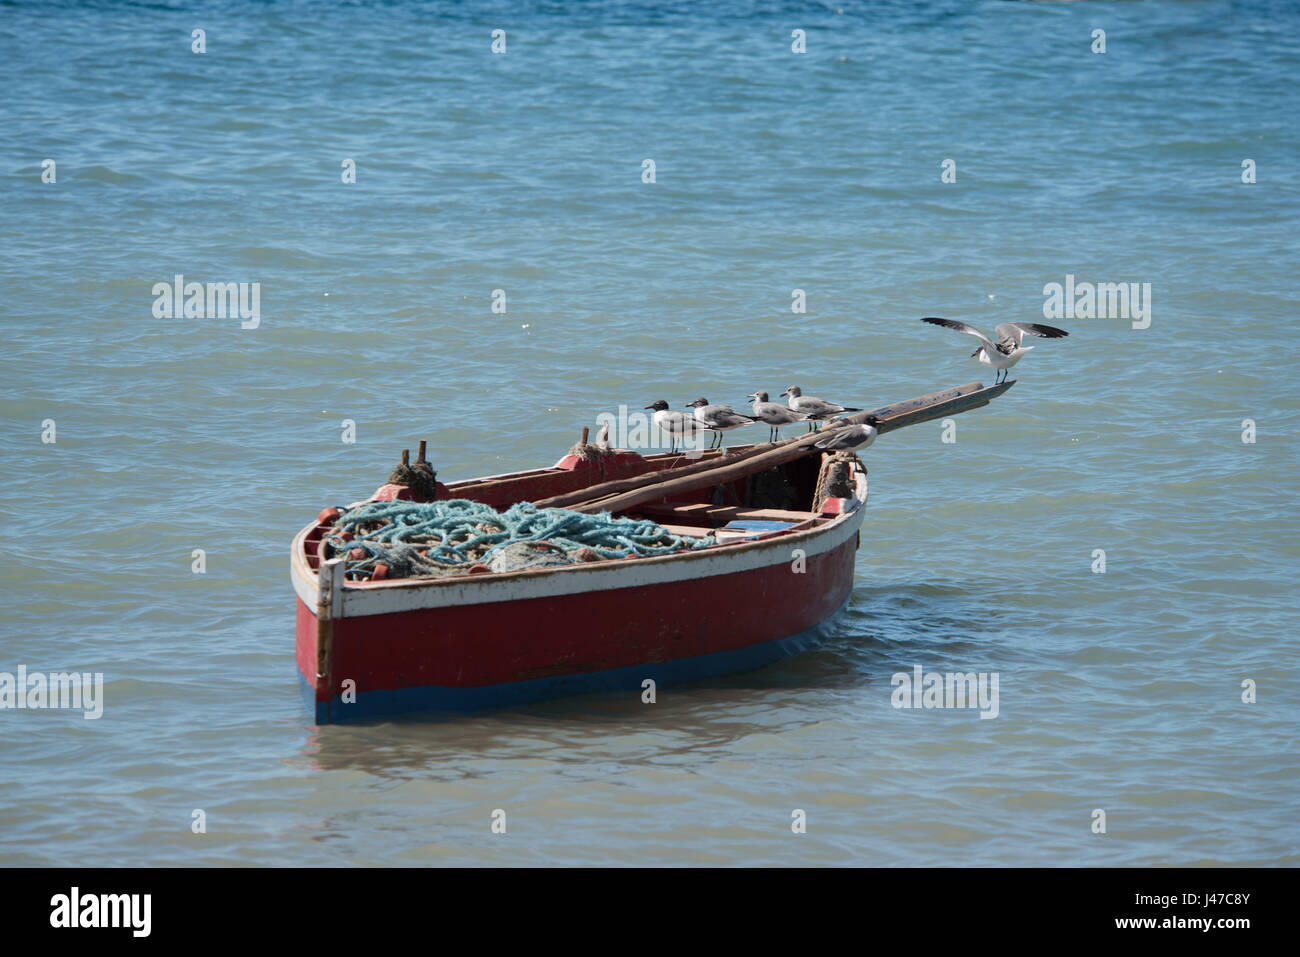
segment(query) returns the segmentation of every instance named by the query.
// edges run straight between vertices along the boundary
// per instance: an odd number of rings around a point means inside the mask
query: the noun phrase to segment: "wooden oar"
[[[642,503],[697,489],[723,484],[781,465],[810,453],[815,442],[825,437],[825,432],[816,432],[766,446],[757,446],[745,452],[682,468],[659,470],[631,479],[615,480],[537,502],[538,507],[566,507],[579,512],[621,511]],[[844,417],[844,421],[852,424],[863,423],[868,415],[876,415],[880,421],[877,427],[880,433],[982,407],[1014,385],[1015,379],[988,388],[972,383],[885,406],[875,410]]]

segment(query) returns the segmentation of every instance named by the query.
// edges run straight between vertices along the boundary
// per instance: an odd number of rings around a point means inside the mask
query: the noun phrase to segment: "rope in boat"
[[[849,463],[854,463],[865,474],[867,469],[856,453],[842,451],[825,458],[820,468],[811,510],[819,513],[829,497],[851,498],[855,490]]]
[[[354,580],[373,578],[379,565],[386,566],[381,578],[433,577],[465,573],[470,566],[483,565],[490,571],[505,571],[631,556],[650,557],[717,544],[713,537],[677,536],[653,521],[611,517],[606,513],[591,515],[560,508],[539,508],[531,503],[521,501],[502,513],[485,504],[463,499],[419,503],[402,500],[367,503],[341,511],[325,540],[335,555],[347,558],[347,577]]]

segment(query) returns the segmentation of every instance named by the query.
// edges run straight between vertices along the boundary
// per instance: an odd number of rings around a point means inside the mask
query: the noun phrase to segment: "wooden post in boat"
[[[417,464],[426,462],[426,440],[421,439],[418,444],[418,449]]]
[[[322,562],[318,574],[318,590],[316,611],[317,627],[317,650],[316,679],[317,689],[324,683],[326,694],[332,694],[332,666],[333,620],[341,614],[346,567],[346,561],[340,557]]]
[[[743,452],[682,468],[660,470],[634,478],[603,483],[534,503],[540,507],[563,507],[586,513],[623,510],[644,502],[731,481],[784,464],[808,454],[815,442],[826,436],[820,431],[769,445],[757,446]],[[849,424],[861,423],[872,413],[880,419],[878,430],[881,434],[907,426],[982,407],[1014,385],[1015,379],[986,388],[976,382],[914,398],[843,418]]]
[[[589,431],[589,427],[585,426],[582,428],[580,444],[584,445],[588,444]]]

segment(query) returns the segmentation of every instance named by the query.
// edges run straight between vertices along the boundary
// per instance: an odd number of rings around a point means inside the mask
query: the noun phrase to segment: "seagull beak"
[[[788,389],[786,392],[782,392],[779,396],[784,397],[788,396]]]
[[[652,405],[650,405],[643,408],[648,410],[650,409],[653,409],[655,407]]]

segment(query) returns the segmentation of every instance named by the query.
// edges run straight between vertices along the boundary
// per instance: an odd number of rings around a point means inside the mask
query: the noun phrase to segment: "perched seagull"
[[[755,419],[769,425],[769,442],[776,442],[779,438],[779,428],[784,425],[806,420],[810,417],[805,413],[797,412],[787,406],[769,401],[769,394],[765,391],[759,391],[747,397],[753,400],[752,410]]]
[[[981,362],[999,370],[998,374],[1005,380],[1008,370],[1026,353],[1035,347],[1020,345],[1025,335],[1049,338],[1067,337],[1070,333],[1059,328],[1043,324],[1010,322],[997,325],[995,331],[999,339],[995,342],[973,327],[962,322],[936,317],[923,317],[922,321],[976,336],[984,344],[970,355],[978,356]],[[995,374],[995,385],[999,378]]]
[[[880,420],[874,415],[869,415],[864,423],[828,429],[828,435],[814,443],[816,448],[832,451],[854,451],[864,449],[876,440]]]
[[[695,419],[702,426],[717,432],[717,446],[722,447],[722,432],[752,424],[756,419],[737,413],[730,405],[713,405],[702,397],[689,404],[685,408],[694,408]]]
[[[676,443],[679,438],[686,440],[707,429],[698,423],[692,415],[684,412],[669,411],[668,403],[661,399],[644,408],[654,410],[652,418],[655,425],[671,437],[670,454],[676,451]]]
[[[789,407],[796,412],[804,413],[810,424],[809,431],[813,429],[812,420],[823,420],[840,413],[861,411],[860,409],[841,406],[815,397],[803,396],[801,388],[793,385],[780,395],[788,396]]]

